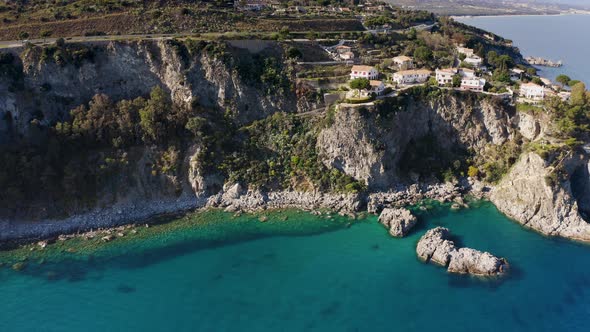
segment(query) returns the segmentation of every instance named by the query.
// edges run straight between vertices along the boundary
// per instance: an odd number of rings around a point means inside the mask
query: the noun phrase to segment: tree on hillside
[[[302,52],[298,49],[294,47],[290,47],[287,52],[287,54],[288,58],[293,59],[297,59],[302,57],[303,56]]]
[[[558,76],[557,75],[556,81],[560,83],[562,86],[563,87],[568,86],[571,79],[569,76],[562,74]]]
[[[505,71],[514,66],[514,63],[511,57],[507,55],[502,55],[498,57],[497,61],[497,65],[496,65],[500,70]]]
[[[414,57],[418,60],[424,62],[428,62],[432,57],[432,52],[429,48],[424,46],[419,46],[414,52]]]
[[[289,38],[290,34],[290,31],[288,26],[284,26],[279,30],[279,34],[280,38],[285,39]]]
[[[356,78],[351,81],[350,82],[350,87],[353,89],[368,89],[370,86],[370,82],[368,79],[364,78]]]
[[[572,87],[571,96],[570,100],[572,105],[582,106],[587,104],[586,103],[588,102],[587,97],[586,88],[584,83],[580,82],[573,86]]]
[[[576,80],[570,80],[568,83],[569,86],[572,87],[581,82],[582,81]]]
[[[44,42],[46,42],[46,39],[52,35],[52,31],[48,30],[43,30],[40,32],[40,36],[44,39]]]
[[[461,85],[462,76],[457,74],[452,77],[452,83],[453,87],[460,87]]]
[[[19,33],[19,39],[24,41],[25,40],[29,38],[29,33],[25,31]]]
[[[487,62],[489,65],[496,66],[497,61],[498,57],[498,56],[497,52],[493,51],[489,51],[487,55]]]
[[[530,67],[526,69],[526,71],[529,76],[533,76],[537,74],[537,70],[533,67]]]
[[[165,136],[165,128],[164,119],[165,113],[171,109],[172,107],[169,95],[167,95],[163,89],[159,87],[155,87],[150,94],[150,98],[144,108],[139,111],[140,119],[140,125],[143,131],[143,140],[146,142],[152,142],[156,143]]]
[[[536,84],[539,85],[544,86],[544,84],[542,80],[538,77],[533,77],[531,81]]]

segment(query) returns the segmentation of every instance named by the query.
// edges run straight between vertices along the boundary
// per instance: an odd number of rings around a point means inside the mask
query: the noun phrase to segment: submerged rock
[[[506,272],[508,268],[508,262],[503,258],[499,258],[487,252],[483,252],[469,248],[457,248],[452,240],[450,240],[450,231],[446,228],[438,227],[428,231],[419,241],[416,248],[416,252],[419,258],[426,262],[431,261],[443,266],[447,267],[448,272],[466,274],[490,276],[502,274]]]
[[[378,220],[382,224],[387,228],[392,236],[399,237],[403,237],[414,227],[417,222],[417,218],[407,209],[399,209],[385,208],[381,213]]]
[[[26,263],[22,262],[17,262],[12,265],[12,269],[15,271],[21,271],[26,267]]]

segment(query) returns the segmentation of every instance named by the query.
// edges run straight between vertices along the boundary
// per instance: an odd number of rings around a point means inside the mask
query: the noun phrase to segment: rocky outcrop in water
[[[447,228],[438,227],[428,231],[419,241],[416,248],[416,253],[420,259],[427,262],[431,261],[439,265],[446,267],[448,271],[453,273],[468,274],[486,276],[500,275],[506,272],[508,267],[508,263],[505,259],[496,257],[487,252],[483,252],[469,248],[457,248],[452,240],[450,240],[451,234]]]
[[[557,171],[554,166],[547,165],[544,159],[535,153],[531,152],[522,155],[520,159],[492,192],[491,200],[502,212],[525,226],[549,236],[560,236],[572,239],[590,242],[590,224],[583,219],[580,213],[580,208],[587,208],[589,200],[588,195],[582,193],[589,187],[588,166],[588,161],[585,156],[576,154],[563,161],[564,170],[570,177],[552,184],[553,178],[558,178],[552,173]],[[582,188],[579,195],[575,198],[572,186],[577,186]],[[573,178],[574,184],[570,179],[576,172],[581,172],[580,176]]]
[[[418,220],[409,210],[401,208],[399,209],[385,208],[381,213],[378,220],[382,224],[388,229],[390,234],[395,237],[404,237],[416,224]]]

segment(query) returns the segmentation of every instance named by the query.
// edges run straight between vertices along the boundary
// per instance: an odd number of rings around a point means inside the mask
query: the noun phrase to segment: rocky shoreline
[[[66,235],[81,235],[98,230],[105,231],[127,225],[160,222],[193,211],[215,208],[238,213],[244,212],[251,213],[267,210],[290,209],[298,209],[315,213],[319,210],[329,210],[339,214],[354,217],[359,213],[365,212],[378,215],[385,209],[398,209],[427,200],[432,200],[450,204],[452,210],[468,207],[465,200],[467,196],[477,199],[489,199],[498,206],[498,209],[526,227],[530,227],[546,235],[558,235],[575,240],[588,241],[587,232],[577,232],[581,224],[588,229],[590,225],[580,221],[571,227],[565,224],[560,232],[545,232],[543,228],[528,222],[519,216],[511,213],[506,206],[512,202],[498,200],[498,191],[506,186],[503,182],[498,188],[488,186],[482,182],[464,179],[456,183],[415,184],[408,186],[399,186],[387,192],[377,192],[361,194],[342,194],[319,192],[280,191],[272,192],[265,192],[248,188],[240,184],[226,184],[220,192],[210,196],[190,194],[184,194],[177,198],[159,199],[137,202],[123,201],[108,208],[102,208],[65,218],[38,221],[8,220],[0,220],[0,249],[10,249],[19,245],[54,239]],[[384,224],[393,236],[402,236],[410,229],[403,224],[400,232],[398,225],[386,221]]]
[[[453,207],[459,208],[465,206],[463,197],[468,194],[480,199],[487,197],[488,188],[479,183],[464,182],[456,183],[413,185],[407,187],[400,187],[393,191],[364,194],[340,194],[316,192],[302,192],[290,191],[264,192],[257,190],[250,190],[239,184],[226,185],[221,192],[207,197],[188,195],[183,195],[177,198],[145,201],[138,203],[120,203],[108,208],[99,209],[65,218],[37,221],[0,220],[0,248],[11,248],[21,244],[54,239],[64,235],[79,234],[119,227],[130,224],[141,224],[148,223],[160,216],[173,216],[201,209],[218,208],[231,212],[254,212],[272,209],[298,209],[312,212],[322,209],[330,210],[341,215],[355,216],[356,213],[365,212],[376,214],[387,207],[401,207],[417,203],[426,199],[430,199],[448,203],[453,201]]]

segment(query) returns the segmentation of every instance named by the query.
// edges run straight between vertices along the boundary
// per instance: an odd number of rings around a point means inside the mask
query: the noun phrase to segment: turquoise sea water
[[[513,16],[491,17],[461,17],[455,19],[461,22],[481,28],[512,40],[524,56],[539,56],[556,61],[561,59],[564,63],[564,67],[558,68],[537,67],[543,70],[539,74],[553,80],[556,76],[562,73],[566,74],[572,78],[583,81],[590,86],[590,66],[588,62],[590,58],[590,15],[561,15],[559,16]]]
[[[481,207],[455,212],[442,207],[421,215],[418,228],[406,239],[391,238],[373,215],[354,223],[344,218],[326,219],[303,213],[291,212],[287,221],[277,215],[271,215],[269,222],[261,223],[254,217],[242,217],[232,220],[228,214],[215,213],[202,217],[209,222],[193,227],[182,227],[146,236],[140,241],[117,244],[118,240],[90,251],[48,255],[43,263],[29,259],[24,270],[17,272],[6,267],[0,268],[0,331],[430,331],[590,331],[590,246],[545,237],[525,229],[504,217],[490,203],[482,203]],[[512,272],[503,279],[487,280],[449,274],[442,268],[422,263],[415,256],[415,243],[427,229],[439,225],[449,227],[462,244],[506,257],[512,265]]]

